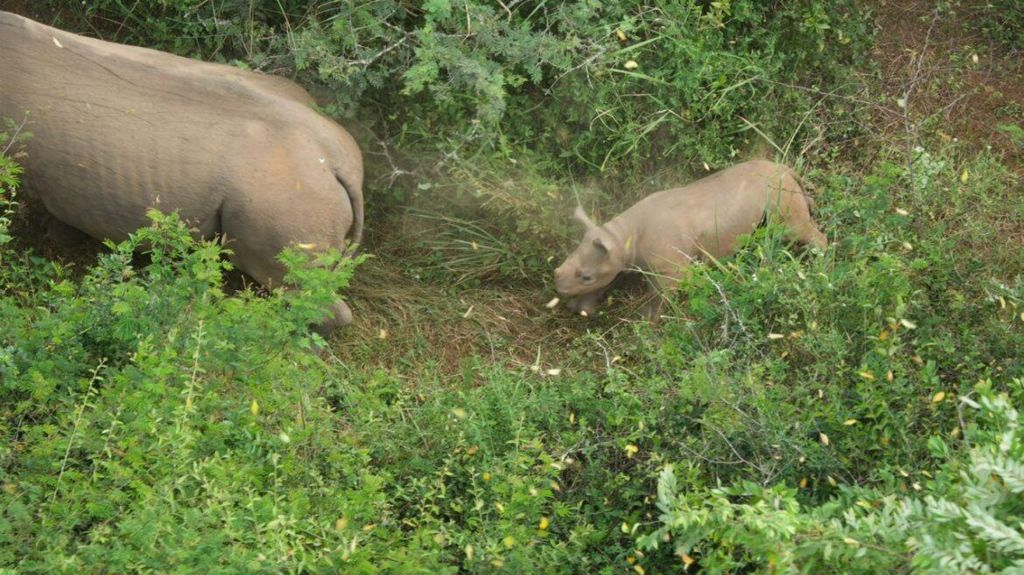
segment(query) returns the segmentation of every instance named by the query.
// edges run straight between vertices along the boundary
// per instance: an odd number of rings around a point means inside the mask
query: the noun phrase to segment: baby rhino
[[[591,314],[616,276],[622,271],[639,268],[649,274],[651,286],[658,296],[652,300],[649,310],[651,319],[657,319],[666,293],[675,288],[690,262],[708,257],[718,259],[733,253],[738,236],[751,232],[768,217],[783,224],[790,240],[823,248],[828,244],[826,238],[816,227],[809,213],[809,200],[792,169],[774,162],[759,160],[736,165],[683,187],[652,193],[604,225],[598,226],[578,207],[574,215],[586,228],[583,241],[554,273],[556,290],[564,296],[576,296],[568,305],[574,311]]]

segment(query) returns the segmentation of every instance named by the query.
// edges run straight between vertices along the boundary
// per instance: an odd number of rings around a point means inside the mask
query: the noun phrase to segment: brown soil
[[[882,88],[888,102],[887,113],[876,115],[884,136],[897,138],[930,136],[945,140],[956,139],[978,148],[990,146],[1001,152],[1007,164],[1020,174],[1024,174],[1021,151],[1006,134],[996,129],[1000,123],[1024,123],[1024,64],[1019,53],[1014,53],[983,38],[972,21],[978,18],[983,0],[973,0],[957,3],[949,13],[937,13],[933,0],[877,0],[873,6],[879,31],[875,54],[880,70]],[[906,117],[896,101],[909,93]],[[928,135],[921,132],[926,125],[932,128]]]

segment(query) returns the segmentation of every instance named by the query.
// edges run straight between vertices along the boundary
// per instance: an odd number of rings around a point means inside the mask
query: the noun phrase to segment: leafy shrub
[[[814,109],[805,91],[794,88],[793,82],[843,84],[870,37],[869,21],[862,8],[849,1],[770,3],[755,1],[657,3],[644,0],[601,4],[510,2],[507,6],[474,0],[435,0],[416,6],[403,2],[327,2],[145,1],[129,7],[120,1],[106,0],[83,7],[83,15],[101,23],[122,40],[180,52],[244,59],[254,68],[278,67],[282,56],[330,87],[343,114],[358,114],[401,140],[441,151],[449,158],[467,158],[480,149],[491,148],[522,156],[531,150],[588,171],[643,165],[650,161],[722,164],[749,146],[748,121],[783,142],[801,141],[810,125],[796,110]],[[823,114],[835,114],[848,130],[851,111],[837,103]]]
[[[912,483],[911,496],[898,496],[881,489],[842,487],[839,495],[818,506],[800,505],[795,490],[784,486],[764,487],[750,482],[694,492],[681,491],[672,466],[666,467],[658,481],[657,504],[661,512],[658,529],[637,539],[642,548],[653,551],[668,545],[687,567],[696,563],[706,573],[872,573],[914,570],[923,573],[969,573],[1004,572],[1019,565],[1024,555],[1021,495],[1024,490],[1024,435],[1017,411],[1006,394],[995,395],[986,384],[980,385],[978,400],[963,398],[964,405],[979,411],[978,425],[967,430],[971,447],[966,461],[952,455],[945,443],[935,436],[929,443],[935,455],[945,460],[937,474],[923,485]],[[1014,380],[1017,395],[1024,381]]]
[[[3,246],[12,240],[9,232],[15,205],[15,194],[19,184],[19,179],[22,169],[15,161],[6,155],[15,141],[19,136],[19,131],[12,124],[7,123],[8,130],[0,131],[0,143],[3,147],[0,151],[0,254],[2,254]],[[0,264],[4,260],[0,259]]]
[[[980,23],[980,29],[986,36],[997,41],[1002,42],[1015,49],[1024,49],[1024,6],[1013,0],[987,0],[972,7]]]

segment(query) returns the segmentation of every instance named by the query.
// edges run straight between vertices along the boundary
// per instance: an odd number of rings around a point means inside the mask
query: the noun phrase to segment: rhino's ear
[[[594,228],[598,227],[587,215],[581,206],[578,205],[574,213],[574,218],[581,222],[588,230]]]
[[[592,242],[598,253],[603,257],[608,255],[609,251],[608,246],[604,242],[601,237],[595,237]]]

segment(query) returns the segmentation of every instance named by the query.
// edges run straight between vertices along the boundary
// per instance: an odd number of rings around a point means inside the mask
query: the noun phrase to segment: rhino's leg
[[[802,192],[790,192],[787,197],[789,201],[780,207],[781,215],[785,223],[787,240],[794,242],[823,249],[828,245],[827,237],[818,230],[811,216],[807,201]]]
[[[46,235],[48,239],[62,245],[68,245],[83,242],[89,235],[60,220],[53,215],[47,214],[47,228]]]
[[[646,305],[645,314],[649,321],[656,323],[660,322],[666,309],[671,303],[670,298],[678,291],[679,283],[683,278],[692,272],[688,264],[679,264],[675,266],[665,265],[647,274],[649,300]]]
[[[347,198],[332,175],[327,184],[317,189],[314,175],[307,175],[298,186],[293,179],[288,187],[267,185],[265,190],[301,188],[304,192],[301,197],[286,193],[268,193],[247,201],[232,202],[226,201],[222,210],[222,230],[228,240],[228,247],[233,251],[232,262],[263,285],[288,287],[284,281],[285,268],[276,258],[286,247],[301,244],[315,250],[334,248],[344,252],[346,246],[345,235],[352,221]],[[352,322],[352,312],[340,298],[326,310],[324,318],[317,327],[323,334]]]
[[[330,306],[329,311],[329,315],[325,315],[324,319],[320,323],[313,326],[313,329],[322,336],[326,337],[332,333],[335,329],[342,327],[351,323],[353,318],[351,310],[345,302],[339,300]]]
[[[584,314],[589,316],[594,314],[598,305],[603,299],[605,295],[610,288],[611,284],[600,289],[586,294],[582,294],[572,299],[567,303],[567,307],[574,313]]]

